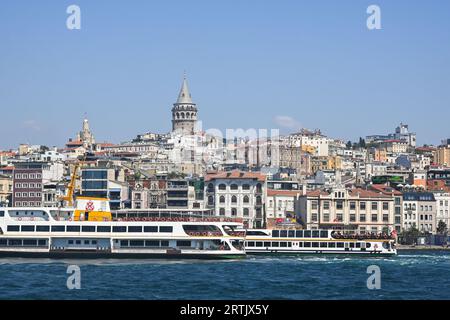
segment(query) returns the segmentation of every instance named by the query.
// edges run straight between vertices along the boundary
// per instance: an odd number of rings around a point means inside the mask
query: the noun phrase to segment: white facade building
[[[437,192],[437,193],[433,194],[435,195],[436,203],[436,228],[439,222],[439,221],[443,221],[446,225],[448,229],[450,226],[450,193]]]
[[[206,207],[215,209],[215,215],[236,218],[242,218],[244,223],[248,226],[254,228],[260,228],[265,225],[266,219],[264,209],[264,203],[266,196],[266,176],[255,172],[248,172],[232,171],[230,172],[223,172],[212,174],[208,174],[205,178],[205,195]]]

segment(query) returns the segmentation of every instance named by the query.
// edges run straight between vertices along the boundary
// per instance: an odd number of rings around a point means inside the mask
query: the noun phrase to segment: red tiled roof
[[[79,140],[75,140],[77,141],[70,141],[66,143],[67,147],[69,145],[83,145],[83,142]]]
[[[388,195],[392,194],[395,195],[399,196],[403,194],[401,192],[386,185],[375,184],[370,187],[376,191],[381,192]]]
[[[263,182],[266,180],[266,176],[258,172],[244,172],[236,170],[234,170],[230,172],[220,172],[212,174],[207,174],[205,178],[205,181],[210,181],[216,179],[255,179],[259,181]]]
[[[97,146],[104,147],[112,147],[117,145],[110,143],[100,143],[96,145],[99,145]]]
[[[323,196],[327,196],[331,194],[324,190],[313,190],[315,191],[310,191],[305,194],[309,197],[317,197],[321,195]]]
[[[350,196],[354,196],[354,197],[358,196],[361,198],[369,198],[390,197],[388,195],[373,191],[369,190],[359,189],[353,189],[351,190],[350,191]]]
[[[389,198],[392,196],[377,192],[358,188],[356,189],[346,189],[349,193],[350,197],[371,198]],[[328,196],[331,194],[327,191],[323,190],[316,190],[308,192],[307,192],[306,196],[311,197]]]

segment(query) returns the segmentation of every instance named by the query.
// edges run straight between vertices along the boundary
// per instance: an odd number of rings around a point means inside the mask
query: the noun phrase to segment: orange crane
[[[74,195],[75,187],[77,176],[77,172],[80,166],[80,164],[78,161],[75,165],[74,170],[72,174],[70,184],[69,182],[68,188],[67,195],[61,198],[62,200],[67,202],[68,206],[72,207],[74,203]]]

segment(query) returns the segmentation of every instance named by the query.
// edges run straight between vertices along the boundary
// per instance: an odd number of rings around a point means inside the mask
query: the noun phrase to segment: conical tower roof
[[[186,76],[184,76],[184,77],[181,89],[176,103],[179,104],[193,104],[192,98],[188,87]]]

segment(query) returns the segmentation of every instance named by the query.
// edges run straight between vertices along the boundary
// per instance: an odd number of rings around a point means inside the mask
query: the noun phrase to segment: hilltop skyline
[[[118,142],[129,140],[143,132],[169,132],[171,128],[171,108],[177,97],[184,70],[186,70],[192,95],[199,108],[198,118],[203,122],[204,129],[249,128],[279,128],[284,135],[302,127],[312,129],[319,128],[329,137],[354,141],[367,135],[391,133],[400,122],[409,124],[411,130],[417,133],[418,144],[438,144],[450,135],[446,120],[450,117],[450,94],[446,88],[450,82],[450,44],[448,40],[450,23],[445,14],[450,8],[449,2],[418,3],[378,1],[382,14],[382,30],[369,31],[366,27],[368,1],[339,5],[329,0],[316,3],[288,1],[282,6],[274,2],[259,3],[230,1],[221,3],[171,1],[167,3],[136,2],[134,6],[126,6],[125,2],[106,3],[78,1],[82,14],[82,30],[69,31],[65,27],[67,1],[61,4],[46,1],[38,3],[10,3],[2,5],[0,13],[0,33],[6,49],[0,54],[0,103],[5,123],[0,127],[1,149],[15,148],[21,143],[61,146],[78,132],[86,112],[98,141]]]

